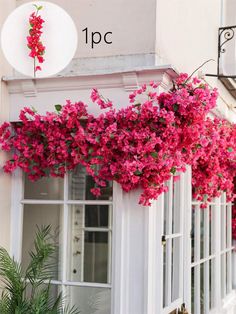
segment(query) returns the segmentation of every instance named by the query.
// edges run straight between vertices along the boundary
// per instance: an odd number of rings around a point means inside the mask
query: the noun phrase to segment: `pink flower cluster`
[[[39,7],[35,5],[36,9],[36,12],[33,12],[30,16],[29,21],[30,27],[29,32],[29,36],[27,36],[27,45],[30,50],[30,52],[29,56],[34,59],[34,73],[36,73],[36,71],[41,70],[41,66],[36,66],[35,62],[36,60],[40,63],[41,63],[45,62],[43,56],[45,52],[45,46],[43,46],[41,39],[43,23],[45,22],[38,13],[42,8],[42,6],[39,6]]]
[[[172,90],[158,94],[158,84],[151,82],[149,86],[144,85],[129,96],[130,104],[125,108],[118,110],[114,109],[111,101],[107,100],[100,95],[96,89],[92,91],[91,100],[107,110],[96,117],[87,113],[87,105],[81,102],[73,104],[69,101],[56,112],[47,114],[43,116],[28,108],[24,108],[20,115],[21,122],[12,125],[5,123],[0,127],[0,143],[4,151],[14,151],[13,157],[4,166],[5,172],[11,172],[19,166],[33,181],[45,176],[58,176],[63,177],[66,171],[74,169],[78,164],[84,165],[89,174],[93,176],[97,185],[92,191],[96,196],[100,194],[100,187],[106,186],[106,180],[113,180],[119,183],[125,192],[141,187],[143,192],[140,197],[140,204],[149,205],[151,201],[167,190],[165,183],[171,176],[178,180],[177,172],[185,171],[186,164],[192,165],[193,171],[193,191],[196,198],[205,202],[218,195],[222,190],[227,191],[229,198],[233,196],[233,186],[232,181],[235,169],[234,165],[236,146],[234,126],[223,120],[211,120],[206,117],[210,110],[216,106],[217,91],[211,89],[196,78],[190,80],[186,74],[181,74],[176,81]]]
[[[209,201],[214,197],[219,197],[223,190],[227,193],[227,197],[229,201],[234,199],[235,195],[234,188],[234,179],[236,175],[236,126],[224,120],[215,119],[213,120],[207,118],[204,124],[204,128],[201,139],[198,146],[199,156],[195,163],[192,164],[192,170],[193,176],[192,180],[193,186],[193,196],[197,199],[204,202]]]

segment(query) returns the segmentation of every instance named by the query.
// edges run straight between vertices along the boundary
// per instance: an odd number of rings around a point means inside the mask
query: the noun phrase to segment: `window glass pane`
[[[181,237],[177,237],[177,238],[172,239],[172,288],[171,301],[173,302],[179,298],[181,293],[180,288],[180,282],[182,279],[181,277],[180,279],[181,272],[179,271],[181,267],[181,242],[182,238]]]
[[[221,255],[221,294],[222,300],[226,295],[226,255],[225,253]]]
[[[227,224],[226,217],[226,207],[225,205],[221,205],[221,234],[221,250],[224,250],[226,247],[226,228]]]
[[[191,218],[192,216],[191,233],[191,262],[194,262],[195,260],[195,253],[194,255],[195,251],[195,215],[197,208],[194,204],[192,207],[192,213]]]
[[[59,200],[63,199],[63,184],[64,180],[60,178],[43,178],[37,181],[33,182],[28,179],[26,175],[25,177],[24,196],[25,199],[34,199],[41,200],[39,199],[50,200]]]
[[[108,279],[107,277],[108,269],[108,232],[85,232],[85,238],[84,261],[84,281],[89,282],[107,283]]]
[[[230,250],[226,255],[226,293],[229,294],[232,290],[232,254]]]
[[[26,269],[30,261],[30,257],[28,252],[34,248],[34,244],[35,234],[37,230],[37,226],[39,227],[44,226],[51,225],[52,229],[52,235],[50,238],[51,241],[59,246],[60,238],[60,225],[61,209],[60,205],[24,205],[23,235],[22,254],[22,261],[23,269]],[[57,249],[52,260],[49,262],[53,262],[55,265],[53,272],[53,279],[60,279],[59,270],[59,266],[60,254],[59,249]]]
[[[226,247],[229,248],[232,246],[232,207],[231,205],[227,205],[226,208],[226,231],[227,229],[226,240],[227,240]]]
[[[109,206],[107,205],[86,205],[85,208],[85,227],[108,227],[109,223]]]
[[[182,214],[182,208],[179,206],[183,205],[179,203],[181,203],[180,184],[180,180],[179,180],[175,182],[173,181],[173,202],[172,206],[173,210],[173,233],[179,233],[181,232]]]
[[[211,204],[209,207],[209,255],[213,254],[212,246],[213,238],[212,240],[213,224],[213,210]]]
[[[204,239],[205,235],[204,232],[205,234],[204,221],[204,213],[206,209],[201,209],[199,210],[200,220],[200,259],[204,258],[205,257],[204,254]]]
[[[61,288],[59,285],[50,284],[49,293],[49,301],[51,305],[52,303],[52,299],[54,303],[55,302],[58,296],[61,291],[60,292]],[[29,298],[31,297],[32,289],[32,287],[30,283],[29,282],[26,288],[26,297]],[[39,294],[42,290],[46,290],[48,289],[48,285],[46,284],[41,284],[40,286],[36,288],[36,295],[39,291]]]
[[[195,280],[194,282],[195,276],[194,271],[194,267],[192,267],[191,270],[191,313],[195,314],[194,313],[194,305],[195,297],[194,299],[195,293],[194,293],[195,291]]]
[[[108,182],[106,187],[102,187],[101,190],[101,196],[97,197],[93,195],[90,191],[90,189],[96,187],[95,183],[92,177],[87,174],[86,171],[85,167],[78,165],[76,169],[69,173],[69,199],[74,200],[111,200],[112,198],[112,182]]]
[[[200,306],[201,312],[199,313],[206,313],[205,308],[204,295],[205,291],[204,290],[204,264],[203,262],[200,266]]]
[[[214,309],[214,305],[213,301],[214,302],[213,298],[214,294],[213,290],[214,288],[214,258],[209,261],[209,309],[211,310],[213,307]]]
[[[171,233],[172,235],[173,215],[173,180],[170,180],[166,182],[166,185],[168,186],[168,190],[165,194],[164,192],[164,234],[170,235]]]
[[[110,231],[99,231],[99,228],[108,227],[108,215],[109,210],[108,206],[102,206],[103,209],[98,211],[99,206],[88,206],[89,209],[87,214],[87,205],[70,205],[69,248],[69,268],[68,272],[69,280],[79,282],[83,281],[88,282],[107,283],[109,280],[108,276],[109,270],[109,259],[110,235]],[[86,230],[86,228],[96,228],[95,231]],[[84,221],[86,222],[87,226],[84,226]]]
[[[81,287],[72,286],[67,288],[68,292],[67,294],[68,294],[71,306],[75,305],[78,309],[80,312],[80,314],[110,314],[111,312],[111,292],[109,288],[82,287]]]
[[[167,260],[166,256],[167,254],[166,249],[166,245],[163,245],[163,306],[164,308],[167,304],[166,303],[166,292],[167,286],[166,273],[167,269],[166,260]]]
[[[214,233],[215,235],[216,229],[215,231],[216,225],[215,227],[216,217],[216,207],[215,205],[211,205],[210,216],[210,247],[210,253],[211,255],[215,254],[216,245],[215,238]]]

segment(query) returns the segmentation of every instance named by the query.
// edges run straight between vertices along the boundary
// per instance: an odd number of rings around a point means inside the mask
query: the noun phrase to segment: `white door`
[[[187,305],[187,300],[186,289],[189,285],[188,271],[190,271],[189,256],[190,237],[189,214],[191,210],[191,205],[190,201],[191,195],[191,178],[190,173],[180,174],[180,180],[174,182],[173,178],[167,183],[169,190],[168,192],[164,194],[163,219],[163,233],[162,237],[163,257],[163,271],[162,275],[163,295],[163,307],[162,314],[176,313],[180,310],[188,310]]]

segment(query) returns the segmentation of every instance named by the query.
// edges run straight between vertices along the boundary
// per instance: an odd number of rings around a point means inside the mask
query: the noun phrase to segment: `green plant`
[[[55,266],[53,259],[57,246],[52,240],[50,235],[51,227],[49,226],[44,226],[37,229],[36,236],[34,242],[34,251],[29,252],[31,259],[25,271],[23,271],[22,265],[9,256],[8,252],[4,248],[0,248],[0,277],[3,284],[3,289],[0,300],[0,313],[3,314],[79,314],[78,310],[73,307],[70,309],[69,307],[63,308],[63,298],[61,292],[56,299],[52,297],[51,292],[52,287],[51,282]]]

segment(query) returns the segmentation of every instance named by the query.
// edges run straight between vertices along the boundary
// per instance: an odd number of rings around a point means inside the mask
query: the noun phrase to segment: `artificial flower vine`
[[[152,82],[131,93],[129,97],[130,103],[124,108],[116,110],[111,101],[102,97],[96,89],[92,90],[91,99],[106,111],[97,116],[88,113],[86,104],[82,102],[72,103],[68,101],[64,106],[56,105],[56,111],[42,115],[29,108],[24,108],[20,114],[20,121],[12,125],[5,123],[0,127],[0,142],[2,150],[9,151],[14,151],[12,159],[6,162],[3,169],[7,172],[11,172],[18,167],[26,173],[31,180],[36,180],[46,176],[56,176],[63,177],[68,170],[72,170],[79,164],[85,166],[89,174],[94,178],[97,186],[90,191],[99,197],[101,187],[106,186],[106,182],[112,180],[118,182],[126,193],[141,186],[140,204],[149,205],[152,199],[157,199],[160,194],[167,191],[165,183],[172,176],[178,181],[178,173],[185,171],[186,165],[191,165],[193,176],[192,183],[194,197],[203,202],[202,207],[206,206],[206,202],[219,195],[223,191],[227,192],[228,199],[232,199],[234,195],[233,179],[236,175],[236,126],[219,118],[211,119],[206,116],[216,105],[217,95],[216,89],[211,90],[208,85],[196,78],[190,79],[187,74],[181,74],[175,81],[173,89],[167,92],[158,93],[158,84]]]
[[[37,61],[40,64],[44,62],[44,58],[43,56],[45,52],[45,47],[42,43],[41,39],[43,24],[45,21],[40,17],[42,16],[38,15],[39,11],[43,9],[43,6],[40,6],[34,5],[35,9],[35,11],[30,15],[29,20],[30,29],[29,30],[29,36],[27,36],[27,45],[30,50],[29,56],[34,60],[33,64],[34,70],[34,78],[36,75],[36,71],[42,71],[41,66],[37,65]]]

